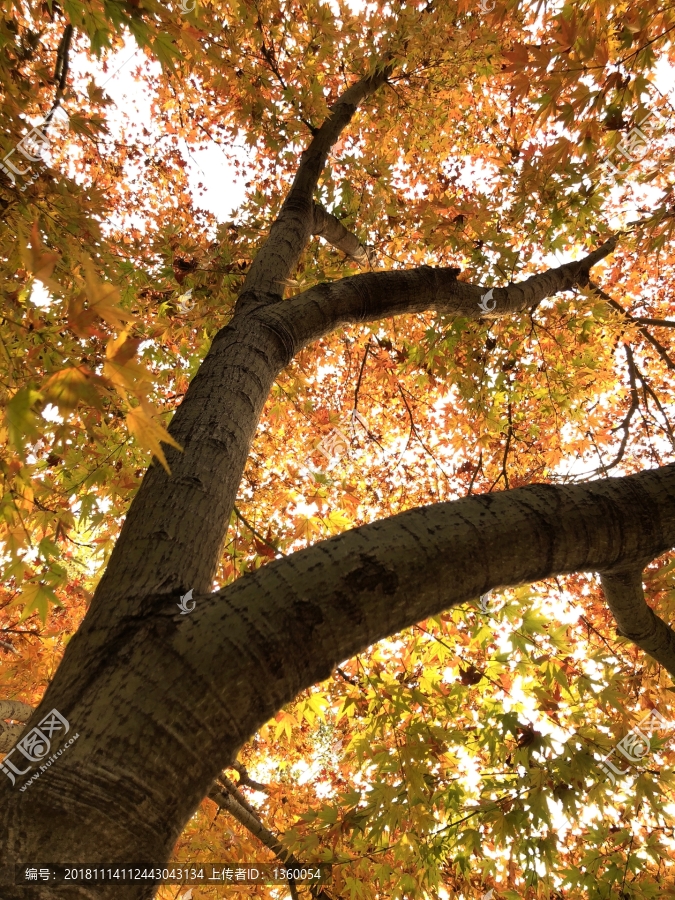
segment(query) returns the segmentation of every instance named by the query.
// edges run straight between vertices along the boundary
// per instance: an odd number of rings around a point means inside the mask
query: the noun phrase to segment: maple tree
[[[310,892],[316,899],[398,897],[592,898],[673,896],[672,750],[663,731],[623,778],[607,780],[598,762],[653,709],[672,719],[675,492],[672,415],[673,149],[670,106],[659,81],[671,60],[675,9],[602,0],[548,6],[525,2],[341,2],[258,0],[170,9],[152,0],[7,5],[0,20],[3,127],[0,389],[3,395],[0,634],[1,862],[140,862],[290,859],[333,862],[332,880]],[[217,143],[226,151],[244,141],[247,196],[228,223],[199,207],[181,149]],[[135,130],[115,131],[112,104],[91,62],[106,70],[131,37],[146,56],[134,68],[153,114]],[[34,784],[8,766],[14,744],[54,708],[78,738]],[[153,886],[5,886],[2,900],[32,896],[153,896]],[[176,605],[189,590],[194,604],[186,615]],[[257,897],[271,889],[251,884],[237,889]],[[195,896],[218,895],[212,885],[194,888]]]

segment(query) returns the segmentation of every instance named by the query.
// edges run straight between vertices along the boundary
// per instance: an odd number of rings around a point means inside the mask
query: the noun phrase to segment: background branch
[[[621,571],[607,572],[601,573],[601,582],[608,605],[616,621],[618,634],[631,640],[663,666],[675,681],[675,631],[658,616],[646,603],[642,585],[642,568],[632,567]]]

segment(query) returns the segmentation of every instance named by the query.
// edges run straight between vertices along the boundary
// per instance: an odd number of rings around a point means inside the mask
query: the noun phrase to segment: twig
[[[65,90],[69,68],[69,53],[73,30],[73,26],[69,23],[65,29],[57,51],[57,56],[54,76],[54,80],[57,84],[57,89],[55,97],[50,110],[44,121],[44,125],[49,125],[56,111],[59,107]]]
[[[269,792],[269,787],[251,779],[246,768],[242,763],[236,761],[229,767],[233,769],[239,774],[239,784],[250,788],[254,790],[266,793]]]
[[[589,279],[588,286],[603,299],[606,300],[611,307],[622,314],[627,320],[635,324],[649,320],[643,320],[634,317],[623,308],[618,302],[614,300],[594,282]],[[669,369],[675,369],[675,363],[669,356],[665,348],[645,327],[641,326],[637,329],[646,340],[652,344]],[[665,324],[667,320],[650,320],[661,324]]]
[[[284,557],[287,555],[272,544],[263,536],[245,519],[236,506],[234,506],[233,510],[236,516],[254,535],[257,538],[275,552],[279,556]]]

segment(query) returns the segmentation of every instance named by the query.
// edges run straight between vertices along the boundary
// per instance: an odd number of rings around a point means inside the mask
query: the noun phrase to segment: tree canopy
[[[672,74],[675,7],[617,2],[245,0],[161,4],[153,0],[30,0],[5,6],[0,21],[1,132],[0,512],[0,752],[9,754],[22,733],[56,708],[80,736],[48,773],[21,793],[14,777],[0,779],[0,847],[7,862],[129,862],[132,850],[146,861],[291,860],[333,863],[332,880],[310,894],[317,900],[429,897],[559,900],[675,897],[673,811],[675,632],[674,374],[675,287]],[[204,208],[191,180],[190,154],[215,144],[240,174],[246,198],[227,221]],[[102,84],[138,48],[129,67],[152,112],[148,122],[126,121]],[[5,896],[151,896],[151,888],[4,887]],[[249,896],[272,896],[269,886],[239,886]],[[602,762],[629,735],[627,754]],[[219,887],[199,886],[194,897],[218,896]]]

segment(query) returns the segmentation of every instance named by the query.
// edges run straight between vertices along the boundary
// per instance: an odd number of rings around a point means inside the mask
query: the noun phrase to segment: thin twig
[[[233,510],[236,516],[254,535],[257,538],[275,552],[278,556],[285,557],[286,554],[272,544],[253,527],[240,512],[236,506],[234,506]]]

